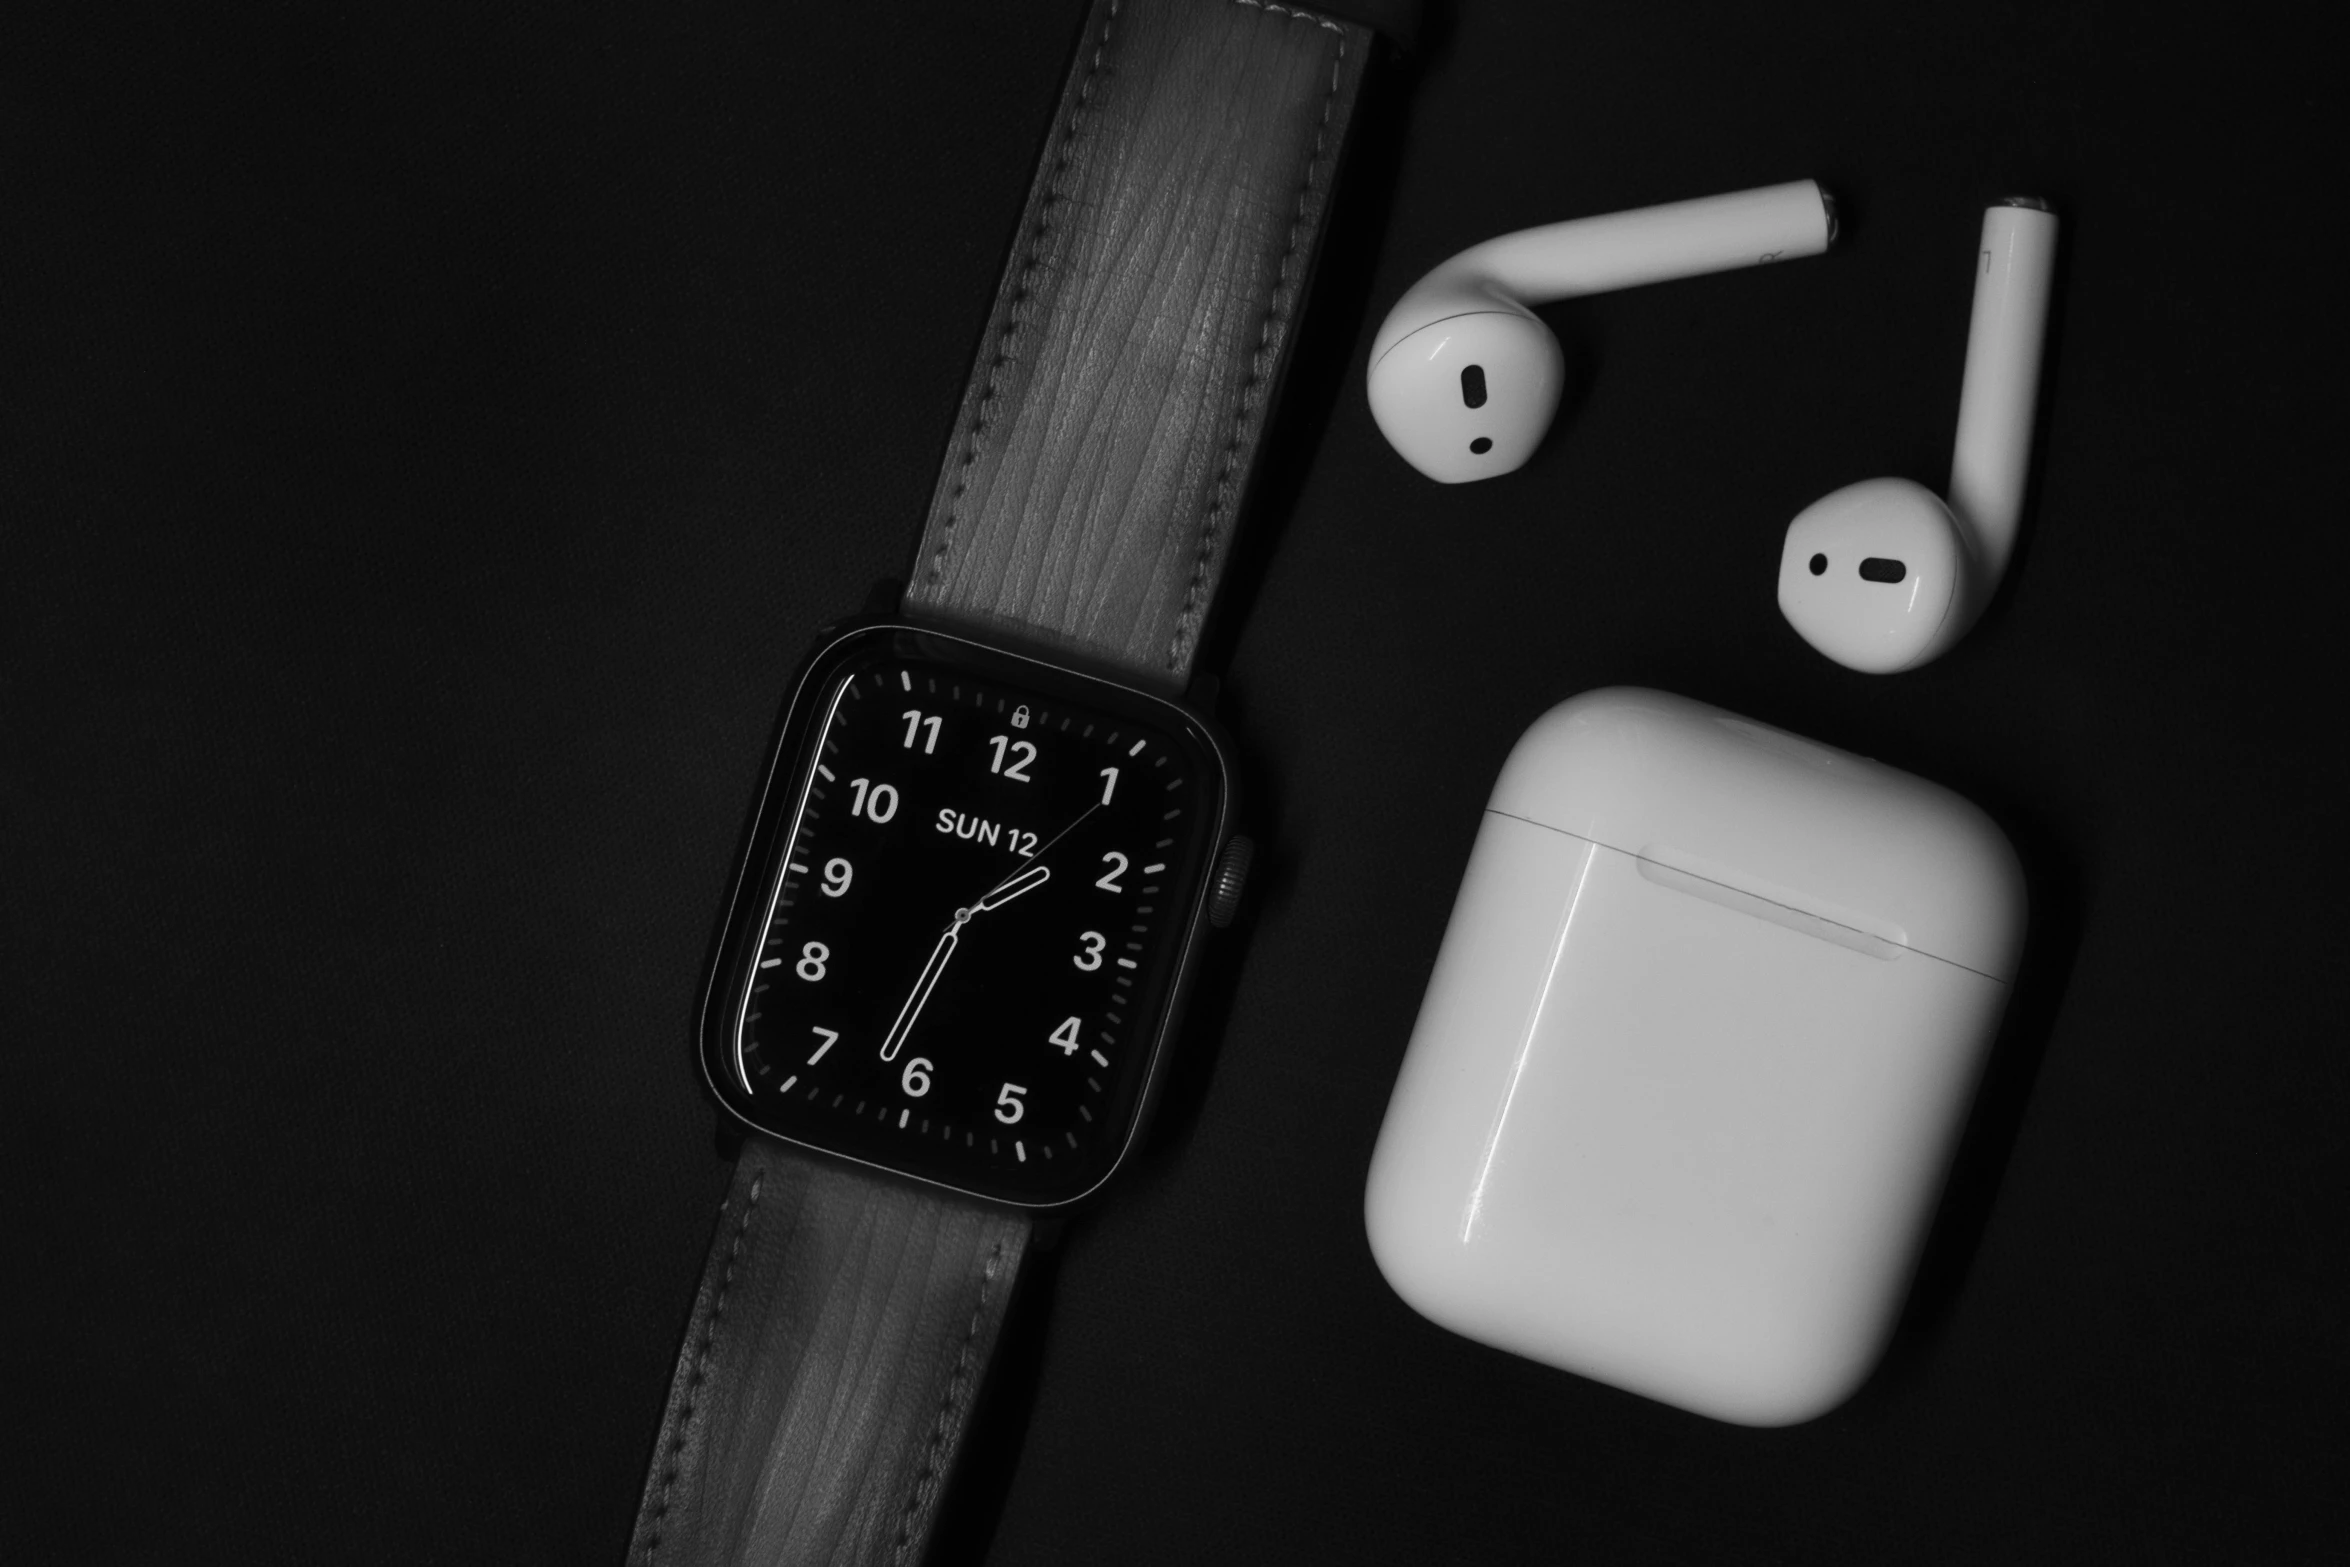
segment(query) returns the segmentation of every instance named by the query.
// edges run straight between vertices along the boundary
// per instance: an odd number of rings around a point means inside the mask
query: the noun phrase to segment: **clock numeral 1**
[[[853,867],[845,858],[834,857],[827,860],[822,872],[822,891],[824,895],[837,898],[845,894],[853,879]]]
[[[1100,775],[1104,781],[1104,788],[1101,803],[1104,807],[1110,804],[1118,780],[1119,770],[1115,765],[1100,770]]]

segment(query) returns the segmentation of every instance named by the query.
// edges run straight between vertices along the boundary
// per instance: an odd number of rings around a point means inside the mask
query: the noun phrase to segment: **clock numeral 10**
[[[897,789],[887,784],[872,785],[867,778],[858,778],[851,781],[851,787],[855,794],[851,807],[851,817],[863,815],[877,824],[885,824],[893,818],[897,811],[899,801]]]

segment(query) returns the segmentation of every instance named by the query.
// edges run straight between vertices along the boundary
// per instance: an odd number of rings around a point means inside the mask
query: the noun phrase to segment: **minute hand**
[[[940,938],[879,1050],[881,1060],[894,1061],[906,1036],[957,947],[960,929],[970,916],[971,910],[958,910],[953,922]]]

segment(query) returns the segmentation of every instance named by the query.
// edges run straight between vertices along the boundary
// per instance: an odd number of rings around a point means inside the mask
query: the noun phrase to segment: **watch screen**
[[[799,775],[775,797],[788,809],[736,968],[720,1073],[753,1122],[778,1135],[981,1195],[1042,1204],[1073,1199],[1099,1182],[1124,1154],[1192,927],[1202,868],[1220,824],[1223,780],[1220,761],[1180,710],[1104,686],[1090,703],[1019,681],[1014,662],[956,659],[943,639],[903,634],[871,638],[813,685],[796,752]]]

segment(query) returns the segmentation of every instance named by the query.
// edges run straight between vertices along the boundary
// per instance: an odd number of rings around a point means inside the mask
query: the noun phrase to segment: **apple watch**
[[[793,680],[721,928],[697,1041],[705,1085],[742,1148],[693,1305],[630,1542],[632,1564],[919,1561],[1035,1224],[1088,1200],[1113,1177],[1144,1125],[1203,940],[1233,913],[1247,869],[1226,745],[1195,701],[1194,662],[1285,365],[1376,32],[1409,18],[1408,6],[1354,2],[1330,14],[1254,0],[1092,0],[898,605],[824,632]]]

